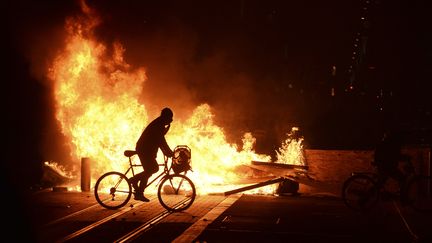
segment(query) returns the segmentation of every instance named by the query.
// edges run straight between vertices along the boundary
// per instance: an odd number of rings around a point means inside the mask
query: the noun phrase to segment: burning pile
[[[66,45],[53,61],[49,73],[49,78],[52,82],[56,106],[56,117],[60,125],[62,132],[68,140],[72,154],[71,158],[76,158],[77,167],[81,157],[88,157],[92,159],[92,179],[93,183],[102,174],[110,170],[124,171],[128,164],[122,153],[127,149],[134,149],[138,137],[150,118],[145,104],[140,103],[142,87],[147,78],[143,67],[135,68],[128,64],[123,58],[124,49],[120,43],[114,43],[112,47],[112,54],[108,55],[107,46],[97,42],[93,35],[93,30],[101,22],[91,9],[82,2],[82,8],[85,15],[73,18],[69,18],[66,22]],[[239,174],[238,167],[249,163],[254,160],[270,162],[272,156],[255,153],[254,149],[255,139],[250,132],[243,135],[243,148],[227,142],[223,129],[214,124],[211,108],[208,104],[201,104],[190,112],[190,117],[182,122],[174,120],[170,131],[167,135],[167,140],[172,147],[176,145],[188,145],[193,152],[193,173],[187,175],[196,183],[198,193],[204,193],[216,190],[214,186],[229,185],[234,188],[233,184],[237,183],[245,174]],[[302,156],[302,141],[297,139],[287,139],[277,153],[279,160],[291,163],[304,163]]]

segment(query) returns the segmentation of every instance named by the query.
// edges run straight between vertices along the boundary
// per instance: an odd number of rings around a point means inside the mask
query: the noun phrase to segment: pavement
[[[204,195],[200,196],[201,203],[194,204],[186,213],[178,213],[162,222],[158,226],[146,233],[145,237],[134,242],[315,242],[402,242],[432,242],[432,213],[419,213],[409,208],[402,207],[398,202],[392,201],[380,202],[378,206],[367,213],[358,213],[348,209],[337,195],[322,193],[302,193],[295,195],[276,196],[272,195],[253,195],[237,193],[228,197]],[[40,226],[50,224],[61,218],[96,204],[92,192],[57,192],[46,190],[39,192],[33,193],[21,198],[21,202],[17,201],[16,207],[4,207],[3,210],[7,216],[5,232],[3,239],[11,239],[3,242],[36,242],[32,236],[39,234]],[[85,222],[94,220],[91,214],[85,214],[75,221]],[[157,199],[153,198],[151,203],[157,205]],[[94,211],[102,211],[101,207],[95,207]],[[146,214],[143,209],[136,214]],[[183,217],[189,220],[178,220]],[[124,225],[129,221],[125,220]]]
[[[191,208],[183,212],[173,214],[154,224],[143,234],[136,238],[133,242],[192,242],[196,243],[213,242],[317,242],[364,242],[391,243],[432,242],[432,213],[419,213],[408,207],[402,207],[399,202],[390,200],[380,202],[377,206],[367,213],[354,212],[345,205],[339,196],[340,183],[324,183],[320,180],[312,180],[302,177],[296,179],[300,184],[299,194],[272,195],[246,194],[250,191],[242,191],[228,196],[222,195],[199,195]],[[105,209],[96,203],[93,192],[70,191],[46,189],[18,194],[6,188],[6,197],[2,200],[3,222],[1,242],[33,242],[38,243],[55,242],[78,231],[83,228],[108,218],[117,212]],[[139,204],[131,199],[129,212],[104,223],[94,232],[67,242],[117,242],[114,240],[144,223],[163,210],[154,195],[145,195],[151,198],[151,202]],[[253,165],[261,169],[262,165],[257,164]],[[91,208],[83,213],[78,212]]]
[[[357,213],[347,208],[339,198],[326,195],[310,195],[286,196],[279,197],[273,196],[244,195],[207,227],[200,235],[197,240],[201,242],[336,242],[432,242],[432,224],[430,224],[431,215],[417,213],[409,208],[403,208],[396,202],[383,202],[371,211],[367,213]]]

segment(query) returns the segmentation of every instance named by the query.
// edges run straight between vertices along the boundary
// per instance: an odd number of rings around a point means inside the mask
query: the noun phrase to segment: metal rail
[[[79,215],[86,212],[95,207],[100,207],[100,204],[97,203],[93,205],[78,211],[60,218],[52,221],[42,226],[44,228],[45,228],[60,222],[72,217]]]
[[[125,208],[124,208],[120,211],[101,220],[95,222],[71,234],[70,234],[58,241],[56,242],[65,242],[71,239],[79,236],[93,229],[98,226],[111,220],[112,219],[117,217],[133,209],[131,207],[127,207]],[[137,207],[143,204],[145,202],[139,202],[136,204],[136,208]]]
[[[119,243],[130,242],[137,238],[143,233],[149,230],[165,218],[175,212],[171,211],[165,210],[167,211],[162,212],[135,229],[114,242]],[[177,203],[174,207],[174,209],[176,209],[183,205],[185,203],[192,199],[188,198],[187,198]]]
[[[140,226],[133,230],[114,242],[129,242],[136,238],[141,234],[147,231],[153,227],[159,222],[168,216],[173,213],[173,211],[165,210],[154,217],[148,220]],[[128,207],[125,207],[120,211],[105,218],[101,220],[95,222],[66,236],[55,242],[66,242],[92,230],[97,227],[115,218],[128,212],[134,208]],[[44,227],[51,226],[64,220],[83,213],[96,206],[100,204],[96,204],[84,209],[61,218],[53,221],[45,225]],[[174,205],[174,210],[182,206],[182,205],[190,200],[190,198],[187,198]],[[140,206],[144,204],[144,202],[137,202],[134,207],[135,208]]]

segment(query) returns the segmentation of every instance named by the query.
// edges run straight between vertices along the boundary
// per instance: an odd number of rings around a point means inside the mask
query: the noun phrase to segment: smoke
[[[95,37],[108,48],[113,48],[113,43],[121,43],[125,50],[124,60],[133,67],[145,67],[147,79],[143,86],[141,101],[146,104],[150,118],[158,115],[162,107],[170,107],[174,110],[175,118],[181,120],[190,116],[190,112],[203,102],[210,105],[215,116],[215,122],[224,129],[229,142],[241,144],[241,138],[245,132],[250,132],[257,137],[257,152],[271,154],[285,138],[285,134],[294,126],[299,126],[295,112],[291,107],[296,102],[294,93],[286,87],[297,78],[280,63],[283,53],[278,36],[272,35],[265,36],[268,27],[272,27],[271,16],[262,16],[263,23],[257,23],[255,19],[245,21],[240,2],[205,2],[195,1],[160,3],[137,1],[87,1],[87,5],[96,12],[102,22],[95,28]],[[58,3],[51,6],[50,1],[45,1],[31,12],[30,16],[47,15],[26,33],[31,44],[26,43],[22,45],[32,64],[32,75],[46,83],[46,71],[50,62],[63,45],[64,21],[69,17],[81,14],[78,1],[66,1],[65,5]],[[47,121],[47,140],[51,140],[57,130],[55,121]],[[258,29],[250,28],[250,24],[257,25]],[[59,148],[54,151],[65,151]],[[56,139],[62,139],[60,134]],[[48,159],[52,159],[52,153]]]
[[[299,53],[296,45],[282,47],[281,41],[293,42],[294,38],[279,37],[274,31],[276,27],[272,21],[277,17],[272,9],[262,9],[262,13],[251,11],[252,5],[245,6],[236,1],[218,2],[186,1],[160,2],[154,1],[87,1],[88,6],[95,10],[101,21],[95,30],[95,37],[109,48],[113,48],[113,43],[121,43],[125,50],[124,59],[133,67],[145,67],[147,79],[143,86],[141,101],[146,104],[150,118],[158,115],[162,107],[169,106],[174,110],[175,118],[180,120],[189,117],[192,109],[205,102],[210,105],[215,116],[215,121],[224,129],[228,139],[241,144],[242,133],[251,132],[257,139],[257,152],[271,154],[280,144],[292,126],[298,126],[295,112],[301,109],[302,103],[297,102],[294,92],[288,88],[297,77],[286,68],[281,61],[288,53],[293,61]],[[44,94],[50,94],[50,84],[47,85],[46,72],[53,58],[64,44],[64,25],[66,18],[81,14],[79,1],[55,1],[45,0],[36,2],[22,1],[14,4],[10,12],[18,15],[11,18],[13,26],[17,26],[15,33],[20,51],[31,64],[29,75],[38,80],[44,85]],[[56,124],[54,117],[35,117],[44,120],[42,140],[51,141],[43,148],[48,160],[64,160],[60,154],[68,154],[62,144],[63,139]],[[39,109],[54,115],[52,97],[48,97]],[[294,104],[300,109],[296,110],[291,108]],[[260,151],[260,146],[267,151]]]
[[[238,26],[225,26],[223,15],[218,17],[206,18],[207,8],[201,9],[187,9],[194,6],[178,6],[174,3],[166,6],[134,3],[130,7],[116,1],[115,7],[99,4],[93,1],[93,7],[99,11],[103,22],[96,31],[97,37],[107,43],[115,41],[121,42],[125,49],[125,60],[133,66],[144,66],[148,79],[144,82],[142,100],[153,115],[157,115],[161,107],[166,106],[173,108],[176,120],[189,117],[192,110],[198,105],[204,103],[211,105],[217,123],[224,128],[228,138],[235,142],[239,142],[244,132],[248,132],[259,127],[261,122],[269,117],[260,115],[262,107],[267,110],[272,108],[256,105],[266,99],[274,101],[274,96],[263,97],[267,93],[260,90],[266,81],[261,72],[262,55],[251,42],[248,35],[238,32]],[[215,11],[220,10],[221,6],[214,4]],[[237,11],[235,4],[231,9]]]

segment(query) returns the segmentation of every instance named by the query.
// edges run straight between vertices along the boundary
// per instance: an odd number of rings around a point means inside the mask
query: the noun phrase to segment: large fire
[[[113,52],[108,57],[106,45],[97,42],[93,35],[93,30],[100,22],[92,10],[82,3],[82,7],[84,15],[67,19],[65,27],[66,33],[66,45],[52,63],[49,73],[49,78],[53,81],[54,93],[56,104],[56,117],[59,122],[62,132],[68,140],[72,154],[72,158],[76,158],[77,167],[82,157],[90,157],[92,162],[91,167],[92,183],[105,172],[115,170],[124,172],[129,164],[123,154],[124,149],[135,149],[135,144],[142,130],[154,117],[149,117],[145,104],[139,103],[142,87],[147,78],[145,68],[133,68],[123,58],[124,49],[120,43],[113,43]],[[166,137],[172,148],[176,145],[188,145],[192,151],[192,164],[193,172],[188,174],[195,183],[199,193],[205,193],[220,190],[220,186],[227,186],[233,188],[236,183],[245,176],[238,170],[238,166],[247,165],[253,160],[270,162],[272,156],[255,153],[254,149],[255,139],[251,133],[244,134],[242,148],[227,142],[223,129],[214,124],[212,111],[210,105],[202,104],[190,111],[190,117],[182,122],[174,121],[169,132]],[[278,160],[293,163],[303,163],[301,141],[287,139],[282,145],[278,152]],[[139,163],[137,155],[134,162]],[[163,161],[160,155],[157,160]]]

